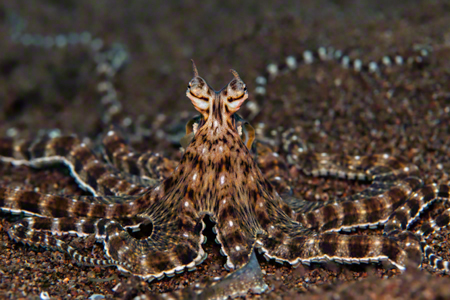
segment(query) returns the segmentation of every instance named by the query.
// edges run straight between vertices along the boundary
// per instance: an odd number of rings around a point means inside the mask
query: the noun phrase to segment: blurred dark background
[[[151,124],[159,113],[171,118],[183,111],[193,112],[190,103],[184,94],[186,85],[192,76],[190,59],[195,59],[200,73],[214,88],[219,89],[230,80],[229,68],[235,68],[249,87],[251,100],[254,95],[255,79],[270,62],[282,62],[287,55],[297,55],[308,49],[316,49],[321,46],[331,46],[345,51],[353,58],[360,58],[364,61],[378,60],[384,55],[407,54],[417,45],[426,45],[440,49],[447,46],[449,35],[449,1],[288,1],[273,3],[254,1],[209,1],[203,4],[196,1],[53,1],[1,1],[0,6],[0,133],[13,126],[23,130],[42,128],[60,128],[65,132],[75,132],[93,137],[100,132],[102,108],[95,90],[98,81],[91,53],[84,46],[50,50],[37,47],[27,47],[10,41],[11,23],[7,21],[12,13],[27,22],[24,31],[32,34],[53,35],[87,31],[104,40],[105,45],[120,43],[126,47],[131,58],[130,64],[115,79],[125,112],[135,118],[142,114]],[[333,84],[334,79],[344,76],[357,81],[351,72],[343,72],[338,64],[311,66],[275,81],[268,86],[268,97],[259,106],[263,108],[254,121],[267,123],[272,127],[301,125],[300,121],[313,122],[318,115],[305,114],[305,101],[329,106],[342,94]],[[354,82],[364,88],[363,93],[377,88],[372,79],[365,83]],[[344,93],[352,102],[369,95],[357,95],[353,89]],[[328,86],[340,95],[331,95]],[[447,61],[442,58],[439,65]]]

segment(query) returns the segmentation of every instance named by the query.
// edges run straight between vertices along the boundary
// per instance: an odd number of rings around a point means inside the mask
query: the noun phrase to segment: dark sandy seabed
[[[126,46],[132,58],[128,67],[115,78],[125,113],[142,121],[152,131],[150,136],[134,140],[137,149],[152,149],[174,158],[180,154],[167,137],[177,131],[185,120],[196,114],[185,94],[186,84],[192,77],[190,58],[195,59],[201,76],[218,90],[231,79],[230,68],[236,69],[249,87],[250,99],[254,99],[255,79],[269,62],[279,62],[288,55],[323,46],[333,46],[365,61],[378,60],[384,55],[407,54],[418,44],[433,50],[423,68],[394,67],[379,76],[357,74],[334,63],[320,63],[301,67],[268,83],[268,96],[258,103],[262,110],[251,122],[263,122],[267,128],[296,128],[302,138],[315,150],[336,153],[360,154],[387,153],[404,158],[417,164],[426,183],[449,183],[450,160],[449,139],[450,92],[448,88],[450,61],[450,1],[294,1],[281,4],[262,4],[258,1],[211,1],[207,4],[196,1],[166,1],[156,4],[149,1],[56,1],[22,1],[0,2],[0,133],[3,137],[9,128],[15,127],[24,136],[35,136],[39,129],[59,128],[64,133],[74,133],[94,140],[105,131],[101,121],[102,109],[95,88],[97,80],[90,52],[82,47],[49,50],[22,46],[10,42],[7,16],[12,12],[26,19],[30,33],[50,34],[89,31],[109,44],[119,42]],[[0,225],[0,298],[37,299],[43,290],[54,299],[84,299],[94,294],[101,294],[107,298],[130,299],[139,293],[157,293],[182,288],[201,280],[226,274],[218,246],[209,242],[204,246],[210,256],[196,271],[149,283],[123,275],[114,268],[80,267],[65,254],[16,244],[9,240],[6,231],[14,219],[3,213]],[[450,278],[432,271],[425,263],[424,270],[408,270],[404,273],[378,265],[346,266],[330,263],[293,268],[258,257],[272,292],[261,295],[248,294],[246,298],[279,299],[303,298],[311,299],[450,299]],[[38,170],[1,163],[0,168],[0,184],[21,186],[47,193],[84,194],[62,166]],[[350,182],[311,178],[295,173],[293,179],[295,193],[312,200],[353,193],[363,187]],[[428,240],[442,257],[449,259],[449,232],[444,230],[431,236]],[[69,238],[86,252],[102,257],[101,245]],[[380,234],[381,230],[360,230],[361,233]],[[247,117],[250,111],[243,109],[242,114]]]

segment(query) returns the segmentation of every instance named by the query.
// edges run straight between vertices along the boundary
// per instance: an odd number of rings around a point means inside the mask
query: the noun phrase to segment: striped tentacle
[[[73,32],[69,34],[60,33],[56,36],[36,34],[25,31],[26,27],[26,22],[19,16],[15,15],[9,18],[9,22],[11,26],[11,41],[25,47],[37,47],[47,49],[55,48],[67,50],[73,47],[84,47],[91,52],[96,65],[96,69],[99,79],[98,88],[101,98],[101,102],[104,107],[104,111],[103,120],[105,124],[119,124],[124,127],[128,127],[132,124],[132,119],[126,116],[122,110],[122,106],[118,98],[116,89],[114,85],[114,76],[125,67],[129,61],[129,54],[125,46],[120,43],[114,43],[110,46],[106,46],[102,38],[92,36],[92,34],[88,32],[77,33]]]
[[[349,230],[360,227],[374,227],[386,223],[393,211],[407,200],[410,194],[422,186],[422,181],[414,176],[418,172],[416,166],[405,163],[388,155],[352,156],[339,157],[334,155],[307,153],[302,153],[302,171],[308,175],[317,176],[333,176],[345,179],[355,180],[372,181],[371,185],[362,192],[346,197],[324,202],[314,202],[291,199],[285,199],[294,210],[296,220],[308,228],[314,228],[322,232]]]
[[[425,237],[429,236],[431,234],[435,231],[438,231],[447,227],[450,225],[450,208],[449,208],[440,213],[438,216],[436,216],[434,220],[427,221],[422,224],[419,229],[416,233]]]
[[[192,205],[182,205],[178,214],[165,209],[153,209],[151,214],[144,216],[152,221],[153,229],[151,233],[147,238],[139,240],[131,236],[123,227],[123,226],[114,220],[110,221],[105,227],[105,232],[106,236],[104,242],[106,255],[116,262],[126,263],[131,268],[123,268],[122,271],[129,272],[146,280],[159,279],[165,276],[172,276],[176,273],[183,272],[185,269],[192,270],[206,258],[206,254],[200,245],[206,240],[202,234],[205,225]]]
[[[94,52],[94,56],[98,78],[97,90],[100,96],[102,106],[104,107],[104,113],[102,117],[103,122],[108,125],[115,124],[127,128],[131,126],[133,122],[132,118],[126,115],[122,108],[122,104],[119,99],[117,90],[114,83],[114,76],[126,66],[129,61],[129,54],[123,44],[115,43],[107,48],[105,47],[101,47]]]
[[[441,257],[436,255],[433,248],[425,243],[426,242],[422,242],[421,244],[424,257],[433,268],[448,274],[450,273],[450,262],[446,260],[445,260]]]
[[[332,155],[325,153],[315,153],[307,152],[297,158],[297,163],[299,167],[306,175],[315,176],[328,176],[337,177],[343,179],[369,181],[388,181],[392,182],[404,177],[409,176],[417,175],[418,169],[415,165],[405,163],[398,159],[386,154],[363,156],[344,156]]]
[[[124,196],[100,196],[80,195],[59,195],[61,196],[79,201],[81,201],[91,203],[110,204],[121,203],[125,203],[133,201],[138,199],[140,196],[136,195]]]
[[[429,50],[424,48],[402,55],[400,54],[386,55],[379,59],[368,62],[364,62],[359,59],[351,59],[350,56],[343,51],[332,47],[320,47],[314,50],[306,50],[302,53],[298,55],[288,55],[285,60],[279,64],[273,63],[268,64],[265,70],[255,80],[257,86],[254,91],[257,99],[261,102],[267,92],[267,87],[268,82],[272,81],[277,77],[283,74],[294,71],[302,64],[309,65],[318,62],[326,62],[333,61],[339,64],[345,69],[349,69],[359,74],[363,73],[368,74],[379,74],[395,66],[400,66],[405,65],[420,68],[428,64]]]
[[[20,223],[25,227],[36,232],[45,232],[52,235],[62,236],[63,235],[76,235],[79,237],[87,237],[93,234],[97,240],[103,240],[106,236],[105,227],[112,219],[94,218],[70,217],[57,218],[41,217],[26,217],[17,222]],[[152,221],[147,218],[141,218],[137,217],[129,218],[120,218],[121,225],[125,228],[129,228],[134,232],[139,231],[139,225],[147,223]]]
[[[450,225],[450,207],[449,209],[445,209],[437,215],[434,219],[424,222],[416,232],[419,235],[423,237],[423,240],[421,245],[423,250],[424,256],[427,260],[430,265],[434,268],[445,273],[450,273],[450,262],[435,254],[433,247],[429,246],[424,240],[427,237],[434,232],[445,228]],[[441,190],[440,194],[445,200],[445,191]]]
[[[306,213],[302,212],[296,215],[296,219],[301,223],[308,228],[314,228],[322,232],[346,230],[351,230],[355,228],[364,228],[368,227],[373,228],[385,223],[388,221],[393,211],[407,200],[410,194],[414,192],[417,188],[421,186],[422,182],[413,176],[400,182],[383,193],[374,196],[342,201],[331,201],[326,203],[322,206],[313,210],[305,205],[303,209]]]
[[[390,235],[394,232],[397,232],[409,229],[419,218],[422,212],[423,212],[432,204],[440,200],[450,200],[450,187],[447,185],[442,185],[432,184],[423,187],[411,195],[409,199],[401,207],[397,208],[385,226],[384,231],[385,235]],[[415,234],[420,237],[420,243],[423,255],[428,261],[431,266],[436,269],[450,274],[450,263],[439,256],[435,255],[433,248],[426,243],[425,238],[436,230],[446,227],[450,222],[450,212],[447,208],[433,220],[423,223],[419,229]]]
[[[81,187],[89,191],[94,195],[132,195],[144,193],[147,190],[137,178],[125,177],[112,167],[102,162],[89,147],[74,136],[53,137],[45,136],[40,139],[32,141],[3,138],[0,139],[0,161],[10,162],[15,165],[26,165],[34,167],[41,167],[48,164],[61,163],[65,164],[70,170],[73,176]]]
[[[158,188],[129,202],[105,204],[102,203],[106,197],[102,197],[100,201],[87,202],[74,198],[38,193],[38,192],[7,188],[0,188],[0,210],[6,211],[12,213],[21,213],[32,216],[41,216],[58,218],[67,217],[116,218],[117,219],[134,217],[140,212],[156,203],[162,196],[163,189]]]
[[[29,228],[30,224],[30,218],[26,218],[12,226],[8,231],[10,238],[16,242],[21,242],[28,245],[33,246],[56,250],[67,253],[75,260],[80,263],[86,265],[109,266],[116,265],[118,268],[127,267],[126,263],[119,262],[119,263],[109,259],[104,260],[91,258],[80,254],[78,250],[65,242],[45,232],[37,231],[33,229]]]
[[[450,199],[450,187],[446,185],[429,184],[419,189],[408,198],[404,205],[401,206],[396,209],[385,226],[384,230],[385,234],[389,234],[391,231],[398,230],[404,230],[409,229],[410,226],[419,219],[421,213],[427,209],[430,205],[439,200],[446,200]]]
[[[104,138],[103,143],[106,159],[118,169],[133,175],[138,176],[146,181],[152,187],[162,180],[168,178],[172,173],[179,162],[170,160],[157,153],[150,152],[141,153],[135,152],[117,132],[111,129]]]
[[[207,257],[201,246],[204,241],[202,233],[204,226],[203,221],[182,216],[163,222],[163,220],[150,220],[154,224],[152,234],[145,239],[139,240],[132,237],[123,226],[115,220],[96,218],[45,218],[33,217],[25,218],[16,223],[9,229],[8,233],[11,239],[25,244],[59,250],[67,253],[77,261],[84,264],[104,266],[115,266],[122,271],[127,272],[148,280],[156,278],[161,279],[164,275],[172,276],[185,270],[192,270]],[[104,241],[105,252],[108,259],[104,260],[94,259],[80,254],[78,250],[52,235],[75,234],[83,237],[94,234],[96,238]],[[186,235],[179,236],[180,231],[186,230]],[[199,221],[202,226],[197,226]]]
[[[270,237],[263,238],[257,241],[260,251],[263,252],[266,259],[274,259],[279,263],[287,262],[295,267],[300,264],[304,264],[308,265],[313,262],[332,261],[349,264],[370,263],[374,262],[387,261],[401,270],[405,268],[405,262],[407,258],[407,253],[397,243],[386,237],[374,236],[348,235],[333,233],[328,233],[317,235],[310,231],[302,228],[296,235],[292,234],[287,234],[279,230]]]

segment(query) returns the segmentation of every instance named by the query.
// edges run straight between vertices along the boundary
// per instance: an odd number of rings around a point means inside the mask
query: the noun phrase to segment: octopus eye
[[[231,70],[235,78],[229,83],[226,89],[226,104],[230,113],[234,113],[239,110],[244,101],[248,98],[248,94],[246,85],[240,78],[237,72],[233,70]]]
[[[188,97],[189,97],[196,108],[205,109],[209,107],[210,96],[208,92],[209,88],[206,82],[200,77],[195,77],[188,83],[188,88],[186,93]]]
[[[229,96],[227,100],[230,102],[237,101],[235,100],[239,100],[245,96],[247,92],[247,88],[246,85],[241,82],[244,85],[241,87],[236,88],[238,89],[233,89],[229,91]],[[240,83],[236,84],[237,85]]]
[[[189,83],[186,94],[193,104],[197,111],[201,113],[205,119],[208,117],[208,113],[210,106],[211,98],[212,93],[209,86],[203,78],[199,77],[197,69],[193,61],[194,77]]]

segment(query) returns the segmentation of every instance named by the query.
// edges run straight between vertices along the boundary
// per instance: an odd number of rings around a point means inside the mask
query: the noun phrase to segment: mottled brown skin
[[[64,251],[80,262],[104,266],[113,265],[124,271],[149,280],[175,274],[194,267],[205,259],[206,255],[202,248],[204,223],[202,218],[208,214],[216,224],[214,228],[223,253],[227,258],[226,268],[238,270],[205,290],[204,297],[217,298],[244,293],[257,284],[262,292],[266,287],[255,278],[261,275],[253,251],[258,248],[268,258],[295,265],[327,260],[351,263],[387,261],[402,269],[409,257],[419,264],[424,256],[420,244],[421,236],[449,223],[448,213],[438,217],[436,225],[424,224],[421,232],[414,233],[407,230],[429,204],[438,199],[449,199],[449,187],[433,185],[422,187],[422,181],[416,178],[417,168],[386,155],[375,155],[364,157],[336,157],[331,155],[305,153],[292,156],[292,160],[302,161],[302,172],[315,176],[332,176],[373,181],[369,188],[351,197],[316,203],[290,197],[281,198],[262,173],[249,150],[253,141],[252,129],[235,114],[248,97],[245,85],[234,70],[234,79],[217,93],[200,77],[194,65],[194,77],[188,85],[187,95],[201,115],[187,130],[186,149],[179,165],[173,170],[174,163],[169,161],[160,166],[164,159],[150,153],[135,154],[113,130],[104,139],[106,156],[117,169],[101,162],[91,150],[73,137],[62,137],[33,142],[16,142],[6,139],[0,140],[0,159],[17,165],[24,164],[39,167],[47,163],[62,162],[68,165],[80,185],[93,192],[95,196],[81,197],[54,196],[9,188],[0,188],[0,209],[14,213],[24,213],[28,216],[11,227],[8,233],[12,239],[32,245],[52,248]],[[98,260],[81,255],[77,250],[53,235],[75,233],[81,236],[94,235],[105,244],[106,260]],[[338,231],[385,224],[385,236],[341,235]],[[150,236],[140,239],[133,237],[125,230],[150,222],[154,226]],[[448,271],[448,265],[437,259],[432,263],[438,269]],[[242,282],[242,273],[252,274],[250,281],[236,287],[236,282]],[[160,184],[145,184],[144,179],[165,178]],[[276,155],[269,159],[259,159],[268,164],[278,165]],[[300,147],[294,138],[286,147],[295,149]],[[160,162],[157,167],[146,163],[150,162]],[[424,257],[433,258],[427,249]],[[124,175],[117,170],[127,171],[130,175]]]
[[[285,212],[290,212],[290,208],[278,195],[262,174],[237,130],[233,115],[239,107],[229,108],[226,101],[241,101],[246,95],[243,83],[238,76],[219,92],[213,91],[201,77],[195,77],[191,82],[191,88],[187,91],[196,98],[208,100],[211,105],[206,109],[198,109],[204,117],[203,122],[195,134],[194,138],[186,150],[179,166],[169,181],[175,183],[169,192],[168,201],[176,201],[181,213],[186,202],[193,206],[198,213],[200,218],[205,214],[209,214],[216,223],[217,239],[221,243],[223,252],[228,256],[227,268],[238,268],[247,263],[254,248],[258,234],[265,234],[270,231],[269,225],[280,223],[293,226],[294,223]]]

